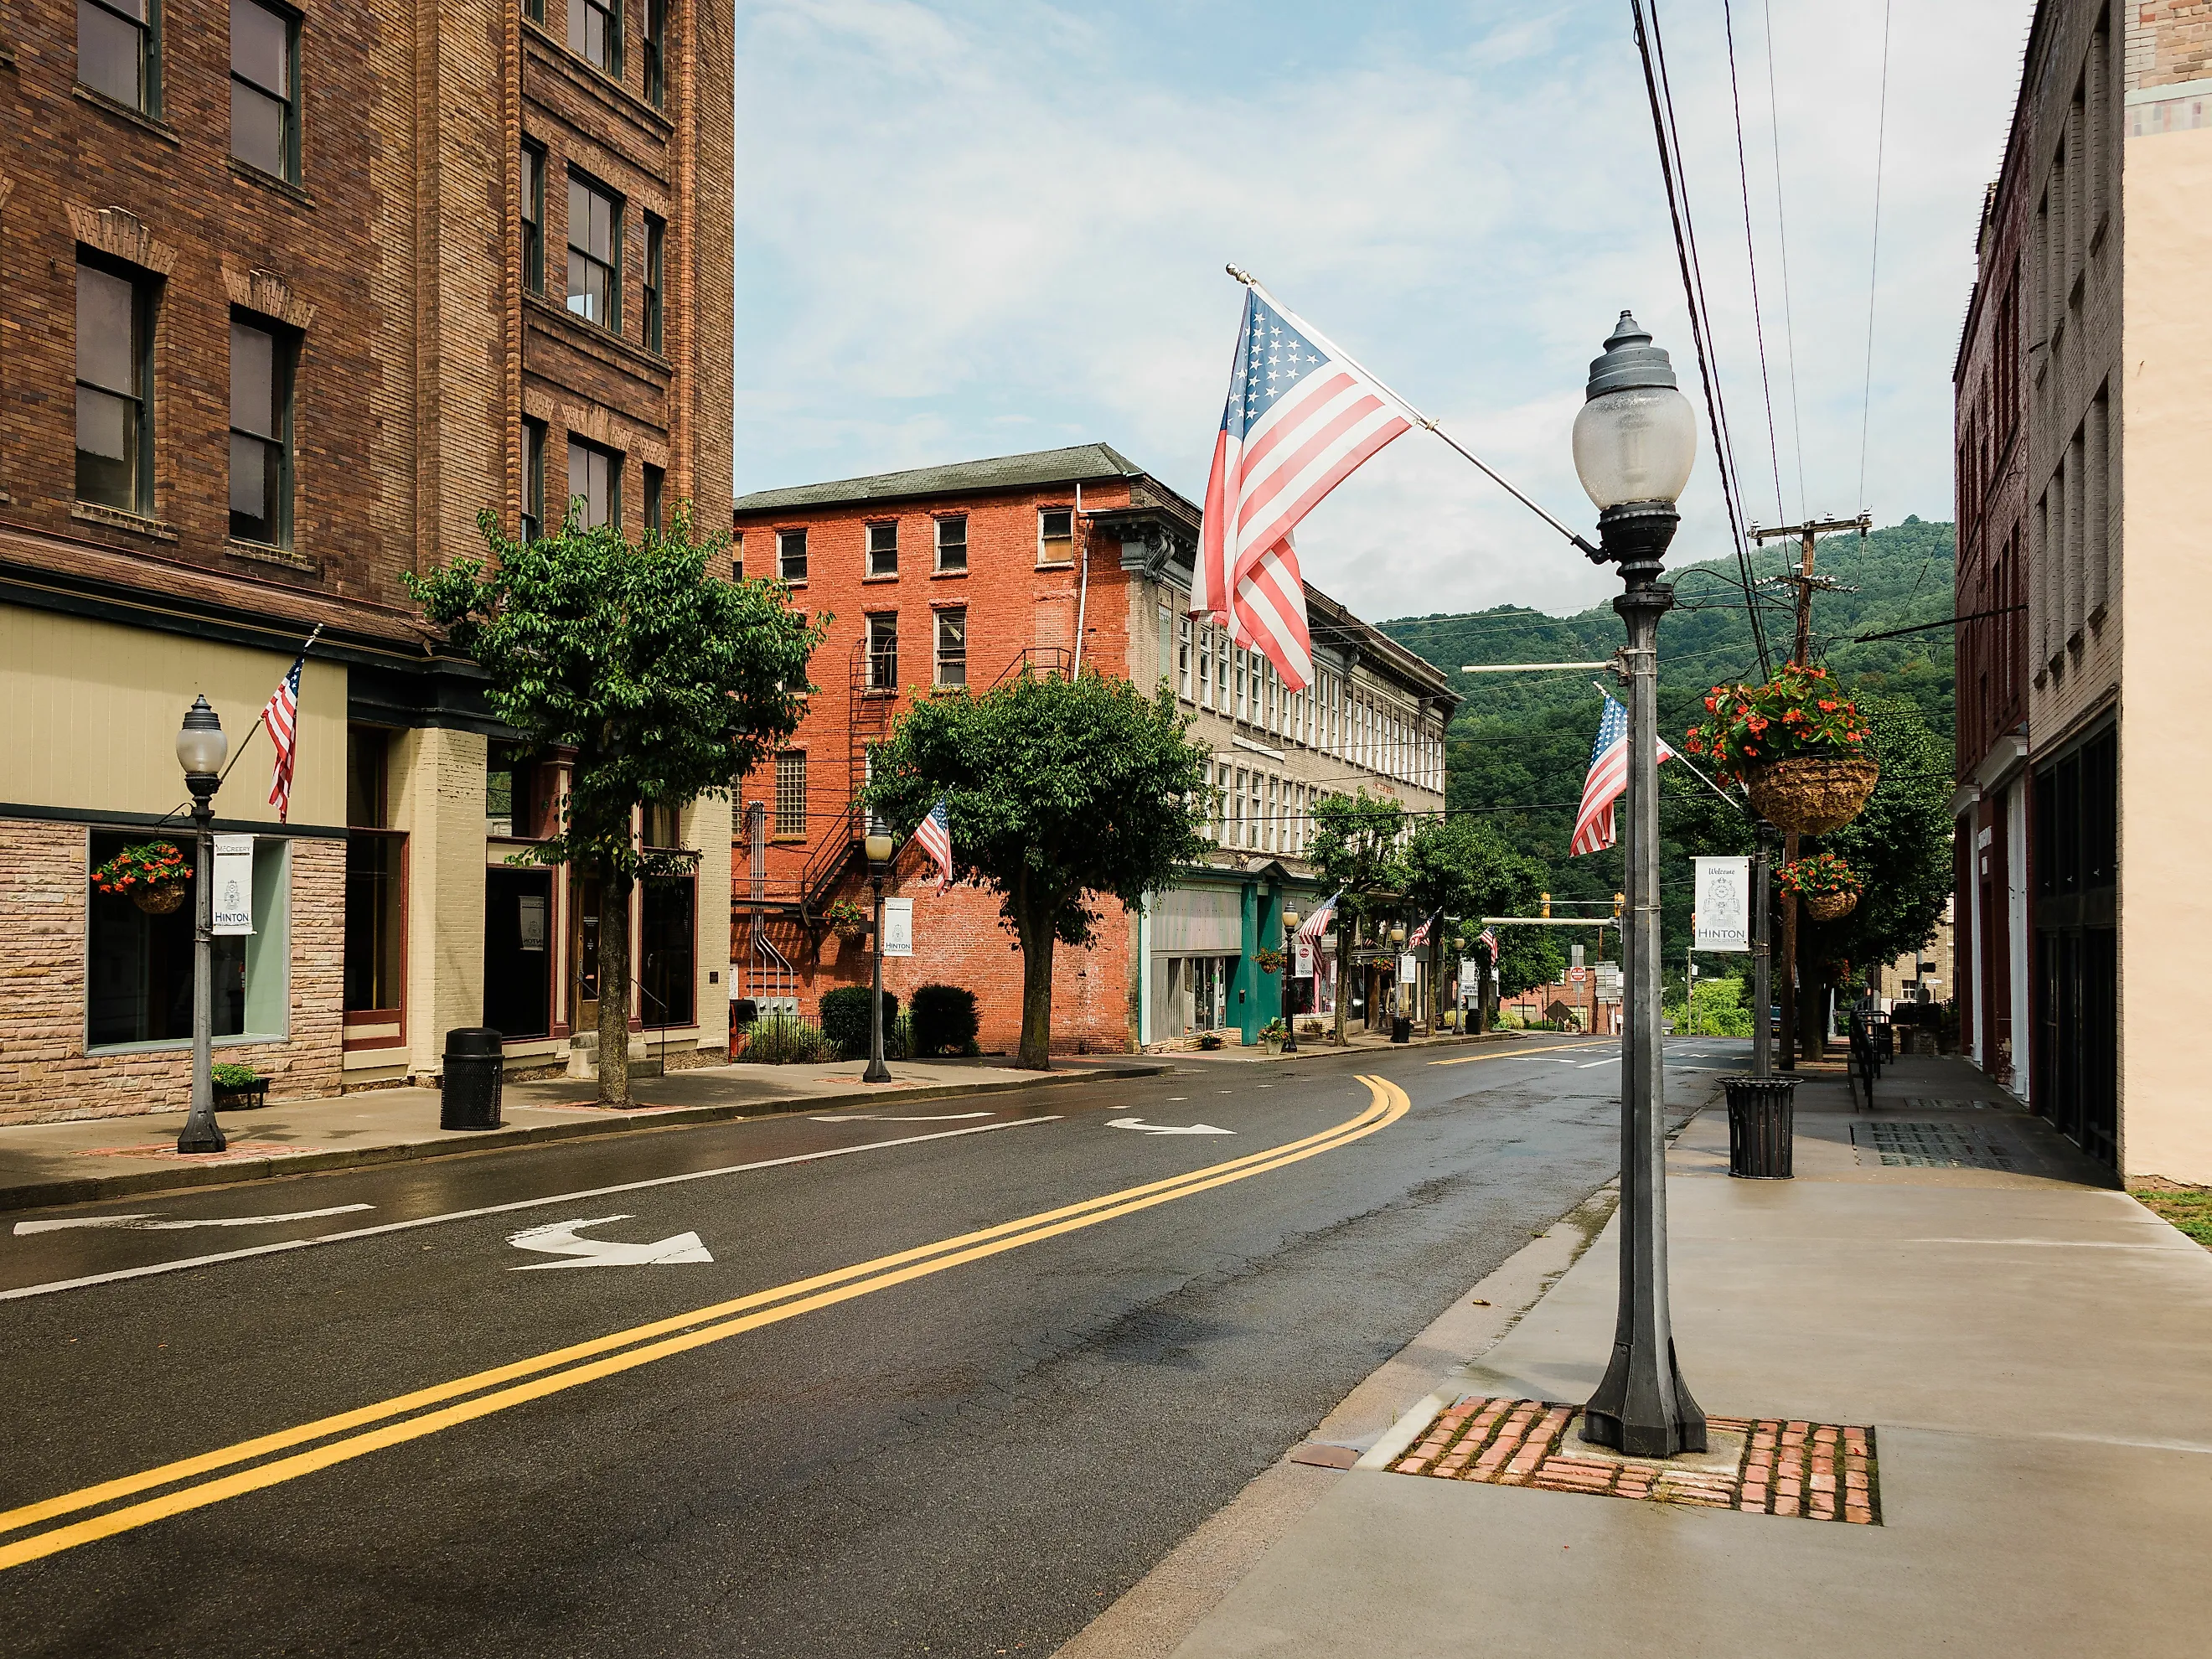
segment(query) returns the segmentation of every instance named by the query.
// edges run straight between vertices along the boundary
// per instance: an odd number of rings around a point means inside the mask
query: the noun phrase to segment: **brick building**
[[[2212,581],[2201,556],[2203,457],[2212,444],[2212,411],[2199,370],[2203,274],[2212,264],[2212,17],[2197,0],[2152,0],[2118,9],[2092,0],[2044,0],[2035,9],[2004,167],[1985,219],[1984,256],[1960,386],[1962,486],[1960,612],[2025,604],[2023,634],[1960,623],[1961,968],[1978,978],[1966,1003],[1977,1054],[2086,1151],[2121,1173],[2212,1182],[2212,1114],[2192,1047],[2176,1034],[2171,987],[2195,981],[2198,942],[2212,922],[2197,833],[2207,810],[2212,744],[2177,677],[2193,659]],[[1967,558],[1967,507],[1978,514],[1980,556]],[[1990,554],[2002,546],[2014,562],[2000,579]],[[2014,538],[2008,515],[2024,507],[2026,532]],[[2025,780],[2005,781],[2016,756]],[[2022,471],[2017,497],[2004,469]]]
[[[866,749],[915,697],[957,685],[982,690],[1011,673],[1094,668],[1149,687],[1168,679],[1214,755],[1213,853],[1136,915],[1115,917],[1091,951],[1060,951],[1055,958],[1054,1045],[1111,1052],[1224,1030],[1249,1042],[1282,1008],[1283,977],[1260,970],[1256,952],[1283,944],[1282,914],[1323,896],[1305,853],[1314,800],[1363,786],[1422,811],[1443,807],[1443,726],[1458,700],[1443,675],[1309,586],[1318,676],[1311,692],[1291,693],[1262,658],[1185,617],[1200,510],[1105,445],[1095,445],[751,494],[736,502],[737,554],[747,575],[776,574],[807,609],[835,617],[812,669],[818,692],[787,752],[742,791],[732,951],[736,993],[760,1003],[811,1012],[823,990],[866,981],[870,956],[823,928],[824,906],[867,896],[852,793],[866,776]],[[915,984],[942,980],[978,991],[985,1048],[1010,1049],[1018,1042],[1021,966],[990,896],[965,887],[939,898],[903,860],[897,871],[915,906],[915,957],[886,962],[886,988],[904,997]],[[1354,987],[1356,1013],[1378,1015],[1388,952]],[[1325,1006],[1330,987],[1291,977],[1295,1006]]]
[[[219,830],[253,836],[254,934],[218,942],[217,1058],[255,1064],[286,1097],[436,1072],[444,1030],[487,1022],[509,1032],[512,1063],[562,1063],[568,1030],[587,1018],[596,898],[562,874],[508,868],[504,860],[546,826],[562,784],[559,757],[515,757],[483,707],[477,676],[422,626],[401,579],[481,549],[479,512],[526,530],[574,493],[635,536],[684,498],[718,526],[731,478],[732,42],[728,16],[684,0],[582,0],[566,15],[465,0],[425,10],[366,0],[306,14],[270,0],[21,0],[0,26],[0,682],[9,711],[0,787],[0,922],[12,945],[0,999],[0,1121],[168,1108],[186,1097],[191,909],[156,916],[89,890],[87,872],[124,845],[174,832],[183,788],[171,744],[187,704],[206,694],[243,761],[216,800]],[[727,881],[728,807],[706,803],[645,833],[699,848],[714,924],[699,934],[696,890],[674,884],[641,903],[640,963],[677,1047],[726,1042],[720,892]],[[265,804],[270,758],[255,716],[314,626],[325,629],[302,677],[299,769],[287,824]]]

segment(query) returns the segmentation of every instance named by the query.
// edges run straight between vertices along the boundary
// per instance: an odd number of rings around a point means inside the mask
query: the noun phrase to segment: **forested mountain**
[[[1602,703],[1593,680],[1611,678],[1586,671],[1539,674],[1458,675],[1467,699],[1448,729],[1448,805],[1482,813],[1515,848],[1546,863],[1554,898],[1607,899],[1622,885],[1619,850],[1570,859],[1566,849]],[[1814,595],[1812,658],[1838,674],[1854,694],[1909,700],[1947,750],[1954,731],[1954,641],[1948,628],[1864,643],[1855,637],[1942,619],[1953,613],[1954,526],[1911,518],[1885,530],[1825,538],[1817,546],[1814,574],[1842,586]],[[1714,684],[1763,678],[1735,564],[1730,558],[1680,567],[1672,572],[1678,603],[1659,625],[1661,735],[1674,744],[1703,716],[1702,698]],[[1403,618],[1380,624],[1383,631],[1451,674],[1465,664],[1589,660],[1609,657],[1626,640],[1621,621],[1607,605],[1563,618],[1513,605],[1469,614]],[[1662,872],[1670,951],[1687,943],[1691,854],[1748,850],[1725,808],[1680,766],[1662,766]],[[1793,628],[1790,588],[1765,581],[1756,589],[1773,663],[1788,659]],[[1773,544],[1755,561],[1754,575],[1768,579],[1795,565],[1797,548]],[[1701,794],[1715,812],[1685,799]]]

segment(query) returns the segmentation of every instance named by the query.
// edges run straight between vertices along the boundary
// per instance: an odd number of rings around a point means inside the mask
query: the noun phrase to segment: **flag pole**
[[[1419,412],[1417,408],[1347,352],[1276,298],[1255,276],[1231,263],[1224,267],[1228,274],[1258,294],[1329,351],[1353,367],[1401,406],[1417,425],[1436,435],[1515,499],[1536,514],[1595,562],[1603,562],[1606,556],[1586,539],[1522,492],[1441,428],[1440,423]]]
[[[1710,787],[1724,801],[1741,811],[1744,809],[1745,803],[1730,795],[1710,776],[1687,760],[1680,751],[1670,749],[1670,757]],[[1594,680],[1590,683],[1605,696],[1609,697],[1613,695],[1601,683]]]
[[[258,714],[248,732],[222,775],[222,781],[226,781],[230,773],[242,759],[254,738],[263,728],[264,723]],[[323,630],[325,624],[318,623],[301,647],[298,656],[302,662]]]

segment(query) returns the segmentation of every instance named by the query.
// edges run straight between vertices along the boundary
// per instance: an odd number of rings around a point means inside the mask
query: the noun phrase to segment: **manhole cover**
[[[1877,1122],[1853,1125],[1853,1141],[1857,1151],[1875,1152],[1881,1164],[1891,1166],[1984,1169],[2010,1171],[2015,1168],[2010,1152],[1986,1133],[1952,1125],[1921,1122]]]

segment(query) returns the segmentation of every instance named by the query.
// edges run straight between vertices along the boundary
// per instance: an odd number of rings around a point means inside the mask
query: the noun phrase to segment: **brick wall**
[[[0,968],[0,1124],[179,1110],[190,1103],[190,1048],[88,1056],[85,1051],[86,934],[89,885],[83,825],[0,818],[0,913],[11,920],[11,948]],[[252,1064],[270,1079],[272,1097],[313,1096],[337,1092],[340,1062],[344,847],[333,838],[291,842],[289,1037],[281,1043],[218,1045],[217,1060]]]

